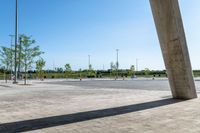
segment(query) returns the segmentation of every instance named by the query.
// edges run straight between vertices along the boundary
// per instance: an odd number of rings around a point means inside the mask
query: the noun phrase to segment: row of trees
[[[36,70],[32,69],[28,71],[28,78],[33,79],[37,79],[39,78],[43,80],[45,78],[81,78],[79,79],[86,78],[95,78],[93,77],[100,78],[107,77],[116,79],[116,76],[121,77],[121,78],[130,77],[136,77],[134,76],[141,77],[147,76],[145,77],[161,77],[166,76],[166,71],[155,71],[147,69],[139,71],[134,71],[134,67],[133,65],[129,68],[131,69],[119,69],[118,72],[117,76],[116,73],[117,70],[110,70],[112,69],[104,70],[91,70],[87,69],[83,70],[80,69],[75,71],[71,69],[71,68],[70,64],[64,66],[68,66],[65,68],[59,68],[52,70],[43,70],[42,63],[43,65],[44,60],[42,61],[37,60],[36,64],[41,64],[35,66],[41,67],[36,69],[38,70]],[[2,72],[0,68],[0,73]]]
[[[76,70],[67,71],[66,72],[64,68],[62,68],[62,71],[52,70],[44,70],[44,78],[96,78],[94,77],[99,78],[113,78],[115,79],[117,75],[115,74],[117,73],[110,69],[106,70],[95,70],[89,71],[88,69],[82,70],[81,69],[74,71]],[[129,69],[119,69],[118,72],[118,77],[122,78],[129,77],[136,77],[134,76],[141,77],[154,77],[155,74],[155,77],[161,77],[166,76],[166,75],[165,71],[151,71],[147,69],[148,70],[137,71],[133,71]],[[28,72],[29,74],[29,78],[37,78],[37,71],[33,70]]]
[[[19,74],[18,75],[19,78],[24,78],[24,82],[26,85],[27,76],[27,72],[32,69],[34,64],[35,64],[36,74],[37,72],[37,77],[43,80],[43,79],[48,72],[44,70],[43,70],[45,66],[46,62],[44,60],[41,56],[44,52],[40,50],[39,46],[36,45],[36,41],[32,39],[32,38],[25,35],[20,35],[19,40],[19,45],[17,45],[17,53],[16,51],[17,57],[17,63],[16,61],[17,69]],[[88,78],[97,77],[102,77],[103,72],[104,74],[109,73],[110,77],[114,77],[123,76],[123,77],[130,76],[132,77],[139,73],[135,71],[135,66],[131,65],[130,69],[126,70],[118,70],[117,66],[117,62],[115,65],[112,61],[110,67],[110,69],[106,71],[96,71],[93,69],[91,63],[88,70],[86,70],[72,71],[71,65],[69,64],[65,64],[64,69],[62,68],[56,68],[55,72],[60,73],[65,73],[65,78],[70,78],[72,74],[73,75],[78,73],[78,74],[81,79],[82,75],[83,77],[87,76]],[[15,60],[14,58],[15,50],[12,48],[10,48],[2,46],[0,50],[0,66],[4,68],[0,70],[4,70],[4,73],[11,74],[10,78],[12,79],[12,77],[11,73],[13,73],[14,64]],[[148,75],[152,72],[147,68],[143,71],[141,71],[144,75]],[[7,75],[6,78],[7,80]]]
[[[117,77],[118,76],[117,63],[115,65],[112,61],[110,64],[110,66],[111,74],[116,76]],[[131,75],[129,76],[134,77],[136,73],[135,68],[135,66],[133,65],[131,65],[129,70],[128,71],[127,75]],[[140,72],[142,72],[145,74],[142,74],[148,76],[149,75],[151,71],[147,68],[145,68],[145,69]]]
[[[130,66],[130,69],[117,69],[117,65],[112,62],[110,64],[110,69],[106,70],[95,70],[93,69],[91,64],[90,63],[89,69],[85,69],[85,70],[80,69],[77,71],[73,71],[70,64],[69,63],[64,65],[64,67],[58,67],[53,70],[45,70],[45,73],[59,73],[62,74],[63,72],[66,78],[70,77],[70,74],[79,73],[83,73],[88,77],[97,77],[96,75],[99,73],[105,73],[103,74],[109,73],[110,77],[122,76],[129,76],[134,77],[136,75],[146,76],[151,75],[164,75],[167,73],[163,70],[164,71],[151,71],[150,69],[146,68],[144,70],[138,71],[135,70],[135,66],[133,65]],[[36,73],[34,72],[32,71],[32,73]],[[39,70],[37,69],[36,69],[37,71]],[[108,74],[107,75],[108,77]]]
[[[66,65],[65,63],[64,69],[61,67],[55,68],[54,74],[55,72],[60,73],[65,73],[65,77],[67,78],[71,77],[71,74],[75,71],[72,70],[71,65],[67,63]],[[82,76],[82,72],[83,70],[85,74],[85,71],[87,71],[87,76],[88,78],[95,77],[96,77],[95,74],[96,76],[96,72],[92,67],[92,65],[90,65],[88,70],[85,70],[80,69],[78,70],[80,79],[82,77],[81,74]]]
[[[44,52],[41,51],[39,46],[35,45],[36,43],[36,41],[32,39],[32,38],[25,35],[20,35],[19,38],[19,45],[17,45],[16,56],[17,54],[16,63],[16,64],[18,72],[18,78],[24,78],[24,84],[27,84],[27,71],[31,69],[32,69],[34,63],[36,63],[36,69],[38,70],[38,74],[41,75],[43,70],[42,70],[45,65],[45,61],[41,58],[41,56]],[[4,69],[4,73],[10,73],[11,77],[10,75],[11,80],[13,78],[12,75],[15,61],[14,54],[15,56],[15,51],[13,48],[9,48],[4,46],[2,46],[0,50],[0,57],[1,67],[5,68]],[[34,61],[38,58],[40,59],[38,61]],[[7,80],[7,75],[6,78]],[[14,78],[16,78],[15,76]]]
[[[146,68],[145,70],[138,72],[135,71],[135,66],[133,65],[130,66],[130,69],[123,70],[121,69],[117,70],[117,68],[115,64],[111,62],[110,67],[110,69],[106,70],[94,70],[91,65],[90,65],[89,69],[83,70],[79,69],[78,71],[73,71],[70,64],[66,64],[63,69],[63,67],[55,68],[55,70],[46,70],[45,73],[45,77],[49,77],[48,78],[52,76],[53,79],[55,77],[65,78],[69,78],[80,77],[80,78],[85,77],[89,78],[100,77],[115,77],[113,78],[117,79],[117,77],[129,77],[127,76],[135,77],[135,75],[144,75],[148,76],[149,74],[153,74],[151,73],[153,72]],[[155,73],[157,73],[156,71]],[[51,76],[49,76],[50,74]]]
[[[112,61],[110,64],[110,68],[111,74],[110,72],[111,75],[116,77],[117,79],[119,75],[119,71],[117,67],[117,62],[115,65]],[[133,65],[132,64],[129,70],[128,69],[128,74],[126,75],[130,75],[132,77],[136,76],[135,75],[135,66]]]

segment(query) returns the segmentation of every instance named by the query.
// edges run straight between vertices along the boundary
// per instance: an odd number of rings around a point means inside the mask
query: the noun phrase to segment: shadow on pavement
[[[86,121],[101,118],[115,116],[133,112],[135,112],[150,109],[159,107],[163,106],[177,103],[182,101],[183,100],[171,99],[166,99],[162,100],[154,101],[149,102],[131,105],[124,106],[111,108],[99,110],[90,111],[64,115],[48,117],[44,118],[35,119],[22,121],[7,123],[0,124],[0,133],[12,133],[29,131],[58,126],[69,124]]]

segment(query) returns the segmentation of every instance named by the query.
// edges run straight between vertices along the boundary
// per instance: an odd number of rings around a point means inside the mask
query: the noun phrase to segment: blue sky
[[[135,64],[137,58],[139,61],[139,69],[147,68],[160,70],[165,69],[157,36],[149,3],[149,0],[19,0],[19,32],[25,34],[33,36],[37,43],[45,53],[42,57],[47,61],[46,68],[52,69],[54,66],[57,67],[63,66],[67,63],[71,64],[73,69],[84,69],[88,67],[88,54],[91,55],[91,64],[95,69],[110,68],[110,61],[116,62],[116,49],[120,49],[119,56],[120,68],[129,68],[131,64]],[[200,62],[198,57],[200,54],[200,36],[200,0],[179,0],[185,28],[193,69],[200,69]],[[10,41],[9,34],[14,34],[15,4],[15,0],[0,0],[0,45],[10,46]]]

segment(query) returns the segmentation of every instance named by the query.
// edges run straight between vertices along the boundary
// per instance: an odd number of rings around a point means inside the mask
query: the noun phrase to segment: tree
[[[92,65],[90,63],[88,71],[88,78],[90,78],[94,76],[93,71]]]
[[[89,70],[93,70],[91,63],[89,66]]]
[[[36,61],[36,68],[38,75],[38,76],[42,81],[43,79],[43,75],[44,73],[43,68],[45,67],[46,61],[45,63],[44,59],[40,58],[40,59]]]
[[[72,71],[71,66],[70,64],[65,64],[65,71],[66,77],[70,77],[69,76],[71,72]]]
[[[23,65],[25,75],[24,80],[24,84],[28,84],[26,83],[27,81],[27,73],[28,69],[31,69],[34,62],[35,62],[35,58],[40,56],[40,55],[44,53],[45,52],[41,52],[39,46],[33,46],[36,42],[37,41],[30,39],[32,38],[25,35],[22,35],[20,36],[21,40],[21,52],[20,57],[21,55],[20,59],[21,57],[20,63],[22,67]]]
[[[5,70],[4,72],[6,83],[7,81],[7,74],[6,73],[13,68],[11,68],[12,56],[12,50],[10,48],[2,47],[1,46],[0,53],[0,60],[2,64],[5,69],[3,70]]]
[[[65,72],[71,72],[72,71],[71,66],[70,64],[65,64]]]
[[[82,69],[80,67],[79,72],[79,76],[81,82],[82,80]]]
[[[145,68],[144,72],[146,77],[147,76],[150,74],[150,70],[147,68]]]
[[[135,66],[133,65],[131,65],[129,72],[130,77],[131,76],[134,76],[135,74]]]
[[[54,69],[57,71],[55,72],[59,73],[63,73],[64,70],[62,69],[64,68],[58,67]]]
[[[90,78],[95,78],[96,76],[96,70],[93,69],[91,64],[90,63],[89,68],[87,71],[87,77]]]
[[[111,75],[116,76],[117,68],[117,66],[112,62],[110,63]]]

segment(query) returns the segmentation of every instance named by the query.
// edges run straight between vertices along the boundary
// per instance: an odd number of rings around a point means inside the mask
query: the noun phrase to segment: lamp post
[[[19,61],[18,66],[18,79],[22,79],[20,78],[21,70],[21,55],[22,45],[21,47],[22,43],[22,37],[19,37],[19,47],[18,60]]]
[[[136,59],[136,71],[139,71],[138,66],[138,61],[140,60]]]
[[[15,14],[16,12],[15,17],[15,52],[14,57],[15,57],[14,72],[15,72],[14,75],[15,75],[14,82],[12,83],[16,84],[17,82],[17,50],[18,36],[18,0],[16,0],[16,10]]]
[[[91,67],[90,64],[90,59],[91,55],[88,55],[88,70],[92,69],[89,67]]]
[[[88,75],[90,79],[91,72],[91,68],[90,59],[91,55],[88,55]]]
[[[11,43],[10,45],[11,53],[10,68],[11,69],[10,72],[10,78],[12,81],[12,74],[13,68],[12,70],[13,66],[13,62],[12,58],[13,60],[13,55],[12,51],[13,41],[14,35],[9,35],[11,38],[10,44]]]
[[[116,49],[117,57],[116,67],[117,71],[117,77],[116,77],[118,80],[118,74],[119,64],[118,57],[119,49]]]

